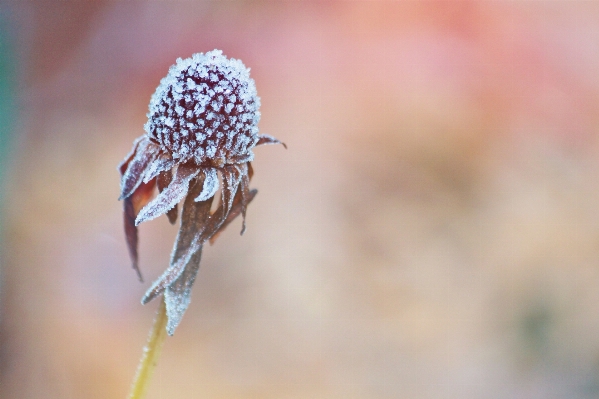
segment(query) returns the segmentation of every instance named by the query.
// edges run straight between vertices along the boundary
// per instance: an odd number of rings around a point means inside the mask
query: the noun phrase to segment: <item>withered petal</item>
[[[134,140],[132,148],[130,151],[121,162],[117,167],[117,169],[120,173],[122,177],[126,171],[126,170],[136,151],[139,144],[145,137],[145,135],[142,135]]]
[[[218,190],[219,186],[219,182],[216,168],[204,168],[203,171],[205,177],[202,190],[198,196],[195,199],[196,202],[203,201],[209,198],[214,196]]]
[[[133,194],[124,200],[124,226],[127,244],[133,268],[137,273],[141,282],[143,279],[138,264],[138,232],[135,223],[136,215],[143,206],[148,203],[152,195],[153,189],[155,184],[155,180],[151,180],[148,184],[142,183]]]
[[[147,167],[156,157],[158,153],[158,147],[153,143],[146,139],[139,142],[135,155],[132,160],[128,163],[127,168],[121,179],[121,195],[119,200],[123,199],[131,195],[143,181],[144,175]]]
[[[147,182],[155,177],[162,172],[170,170],[174,167],[175,163],[170,154],[166,153],[161,153],[148,165],[144,174],[143,182]]]
[[[193,259],[194,254],[200,250],[204,241],[201,238],[201,234],[206,226],[206,221],[208,220],[213,197],[205,201],[195,202],[193,197],[197,196],[202,188],[203,180],[201,177],[191,182],[188,195],[184,203],[181,218],[181,225],[173,252],[171,256],[170,266],[145,294],[142,300],[143,304],[147,303],[160,294],[171,284],[175,281]]]
[[[247,164],[243,164],[242,167],[242,172],[240,184],[241,202],[242,227],[240,234],[241,236],[245,232],[246,226],[245,220],[248,201],[250,191],[249,186],[249,180]]]
[[[165,290],[164,295],[168,320],[166,328],[168,334],[172,336],[176,328],[180,322],[191,301],[191,290],[198,272],[200,264],[202,249],[201,244],[199,248],[193,255],[184,270],[175,281],[170,284]]]
[[[135,221],[136,226],[145,221],[151,220],[165,213],[171,209],[184,198],[187,193],[190,181],[200,172],[197,166],[184,164],[179,166],[171,182],[157,197],[141,210]]]
[[[172,170],[167,170],[158,174],[157,179],[157,186],[160,193],[171,183],[172,177]],[[176,221],[178,213],[178,208],[177,203],[174,207],[167,212],[167,216],[170,223],[174,224]]]
[[[209,240],[210,244],[213,244],[216,240],[216,239],[224,230],[235,218],[241,214],[242,207],[241,204],[241,195],[238,193],[235,198],[232,208],[224,222],[220,226],[216,232],[211,236]],[[258,190],[254,189],[249,191],[246,206],[254,199],[257,194]]]
[[[240,183],[241,177],[241,171],[238,165],[228,165],[221,169],[223,184],[221,195],[221,202],[216,210],[209,218],[207,222],[206,227],[202,233],[201,238],[201,242],[208,240],[215,234],[226,219],[232,207],[233,201]]]
[[[287,148],[286,144],[280,141],[274,137],[266,134],[260,134],[262,135],[258,135],[258,140],[256,144],[256,146],[260,145],[275,144],[282,144],[286,150]]]

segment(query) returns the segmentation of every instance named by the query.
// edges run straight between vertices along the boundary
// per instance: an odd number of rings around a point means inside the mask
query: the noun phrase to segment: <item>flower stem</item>
[[[165,300],[161,300],[157,314],[154,320],[154,323],[149,335],[148,340],[143,352],[131,389],[128,399],[142,399],[145,395],[151,378],[161,352],[162,345],[166,336],[166,324],[167,322]]]

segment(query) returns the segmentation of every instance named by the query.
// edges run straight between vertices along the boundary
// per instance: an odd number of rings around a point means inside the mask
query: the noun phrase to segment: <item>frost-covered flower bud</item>
[[[257,144],[260,100],[257,94],[254,81],[249,77],[249,69],[239,60],[226,58],[219,49],[204,54],[198,53],[187,59],[179,59],[170,69],[166,77],[162,79],[151,99],[149,107],[148,120],[144,127],[149,138],[156,142],[175,159],[180,162],[194,161],[199,165],[221,166],[225,164],[245,162],[253,160],[252,148]]]

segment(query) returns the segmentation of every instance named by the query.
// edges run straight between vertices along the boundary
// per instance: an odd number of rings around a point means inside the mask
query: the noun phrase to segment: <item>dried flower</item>
[[[190,58],[177,60],[152,96],[144,135],[135,140],[132,150],[118,167],[121,174],[121,194],[120,199],[124,200],[124,218],[126,237],[133,266],[141,280],[138,264],[137,241],[137,225],[166,213],[170,222],[175,223],[177,216],[177,204],[185,198],[181,215],[181,225],[168,268],[153,284],[142,299],[143,305],[163,293],[165,299],[168,322],[166,328],[169,335],[173,334],[190,302],[190,294],[199,266],[203,244],[213,239],[240,213],[244,219],[241,234],[245,231],[245,215],[247,206],[258,192],[249,188],[249,182],[252,176],[253,147],[257,145],[282,143],[273,137],[258,134],[260,100],[248,70],[240,60],[228,59],[218,49],[204,54],[195,54]],[[219,174],[222,184],[220,203],[215,211],[211,212],[212,203],[220,185]],[[159,194],[151,201],[156,186]]]

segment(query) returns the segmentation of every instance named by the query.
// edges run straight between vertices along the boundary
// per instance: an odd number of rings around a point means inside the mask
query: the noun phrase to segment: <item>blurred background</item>
[[[1,201],[0,398],[125,398],[158,304],[140,305],[141,295],[166,267],[177,229],[163,217],[140,227],[140,262],[146,281],[140,284],[131,268],[124,240],[117,165],[143,131],[149,98],[175,59],[218,48],[250,67],[263,103],[260,130],[287,142],[288,151],[277,145],[257,148],[253,184],[260,192],[249,208],[245,236],[239,237],[240,221],[229,227],[213,246],[206,249],[190,307],[175,335],[167,339],[147,398],[597,398],[599,390],[599,2],[298,2],[266,1],[172,2],[88,1],[54,2],[29,0],[0,2],[0,195]]]

